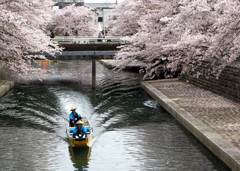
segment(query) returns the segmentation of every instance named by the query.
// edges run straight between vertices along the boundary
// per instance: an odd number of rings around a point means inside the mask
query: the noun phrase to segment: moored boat
[[[92,135],[93,131],[91,127],[90,126],[89,122],[85,117],[83,120],[82,118],[83,124],[83,125],[87,130],[87,136],[77,137],[73,137],[73,131],[75,127],[68,127],[68,129],[66,131],[70,145],[73,147],[80,146],[87,146],[89,147],[91,145],[92,141]]]

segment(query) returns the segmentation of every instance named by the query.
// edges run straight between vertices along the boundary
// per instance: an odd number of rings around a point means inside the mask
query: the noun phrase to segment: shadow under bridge
[[[95,89],[96,87],[96,60],[101,59],[113,59],[117,51],[64,51],[62,52],[57,52],[55,53],[55,57],[49,56],[45,56],[48,58],[46,59],[55,60],[92,60],[92,88]]]

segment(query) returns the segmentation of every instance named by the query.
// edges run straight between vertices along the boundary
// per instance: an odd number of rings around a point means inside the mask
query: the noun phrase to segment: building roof
[[[91,8],[113,8],[111,6],[115,4],[116,3],[85,3],[85,5]]]
[[[62,8],[69,5],[73,4],[75,3],[70,2],[58,2],[53,6],[60,6],[58,7]],[[82,2],[78,2],[76,3],[75,4],[75,6],[81,6],[85,4]]]

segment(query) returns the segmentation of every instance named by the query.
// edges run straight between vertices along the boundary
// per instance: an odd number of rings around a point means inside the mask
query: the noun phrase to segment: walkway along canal
[[[0,113],[0,162],[1,170],[86,170],[91,171],[100,170],[127,170],[157,170],[168,171],[173,170],[184,171],[188,170],[221,171],[225,171],[228,169],[175,119],[167,112],[154,100],[147,95],[140,87],[141,76],[137,73],[125,72],[116,73],[106,68],[99,63],[96,63],[97,70],[96,85],[96,90],[93,91],[91,85],[91,74],[92,66],[91,61],[77,60],[79,61],[59,61],[47,67],[51,71],[43,79],[43,83],[31,78],[28,85],[22,85],[19,79],[15,86],[11,91],[1,98],[0,104],[1,108]],[[88,117],[91,124],[94,128],[94,142],[91,148],[87,149],[77,148],[70,148],[65,132],[68,122],[69,111],[72,106],[77,107],[77,112],[83,114]]]

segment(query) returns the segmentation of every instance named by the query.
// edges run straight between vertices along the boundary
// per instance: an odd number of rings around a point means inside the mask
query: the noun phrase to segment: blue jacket
[[[87,134],[87,128],[84,126],[82,126],[82,130],[81,133],[82,135]],[[78,130],[78,126],[76,126],[73,131],[73,134],[77,134]]]
[[[73,113],[71,112],[69,116],[69,120],[72,120],[76,122],[75,118]],[[77,120],[80,120],[81,117],[80,116],[77,112],[75,112],[77,117]]]

